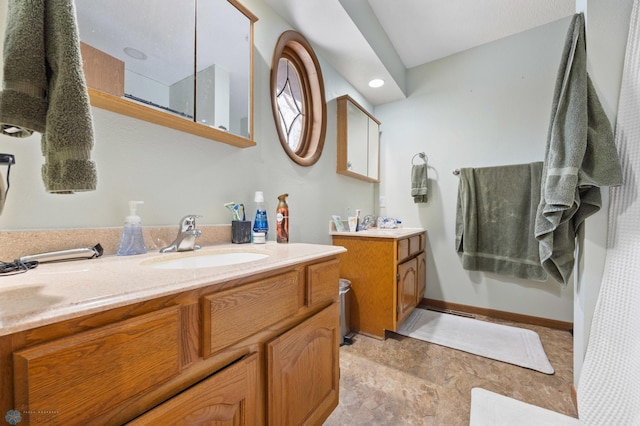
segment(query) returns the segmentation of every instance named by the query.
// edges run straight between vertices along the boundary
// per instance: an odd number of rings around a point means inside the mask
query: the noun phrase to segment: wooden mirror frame
[[[377,154],[376,174],[375,177],[355,172],[350,168],[348,152],[349,140],[349,120],[348,105],[350,104],[362,112],[362,114],[379,127],[381,123],[369,112],[361,105],[348,95],[343,95],[337,98],[337,164],[336,173],[348,176],[365,181],[375,183],[380,183],[380,145],[379,136],[376,144]]]
[[[88,87],[90,102],[92,106],[152,123],[241,148],[245,148],[255,146],[254,135],[254,78],[253,74],[254,68],[254,23],[259,19],[236,0],[227,0],[250,20],[250,63],[249,82],[250,86],[249,93],[249,138],[247,138],[194,121],[190,121],[178,116],[156,109],[107,93]]]
[[[296,163],[302,166],[311,166],[319,160],[323,148],[326,132],[326,107],[323,78],[319,63],[313,49],[303,35],[295,31],[291,30],[282,33],[277,42],[272,60],[270,82],[272,109],[277,130],[281,145],[289,157]],[[303,126],[299,148],[294,151],[289,145],[285,131],[281,125],[279,109],[276,96],[278,67],[280,59],[286,59],[295,69],[299,77],[304,103]]]

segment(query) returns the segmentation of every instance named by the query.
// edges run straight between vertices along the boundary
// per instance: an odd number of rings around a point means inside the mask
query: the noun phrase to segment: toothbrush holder
[[[244,220],[246,221],[232,220],[232,243],[242,244],[243,243],[251,243],[251,234],[252,230],[251,225],[251,221]]]

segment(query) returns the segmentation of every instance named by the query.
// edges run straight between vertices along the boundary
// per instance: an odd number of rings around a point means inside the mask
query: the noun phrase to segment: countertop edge
[[[267,245],[251,244],[251,250],[273,250],[273,258],[267,261],[258,261],[244,267],[203,268],[195,271],[170,271],[147,268],[138,270],[138,280],[148,282],[153,281],[154,285],[148,285],[132,290],[127,281],[131,281],[131,268],[138,268],[140,264],[164,255],[150,253],[143,255],[122,257],[114,256],[91,260],[42,265],[35,269],[14,277],[4,277],[0,284],[0,296],[12,298],[27,304],[30,296],[34,301],[35,307],[18,312],[19,308],[11,306],[12,300],[6,300],[5,309],[0,309],[0,337],[60,322],[125,306],[221,283],[338,255],[346,251],[345,247],[328,245],[297,243],[279,245],[267,243]],[[239,245],[226,244],[203,248],[203,253],[207,250],[242,250]],[[81,295],[92,293],[86,289],[87,275],[90,279],[94,275],[91,285],[95,286],[93,297]],[[118,282],[120,290],[110,291],[102,287],[109,284],[109,279]],[[63,302],[46,306],[46,302],[57,297],[66,298]],[[84,292],[78,296],[73,293],[81,284]],[[292,247],[294,255],[282,254],[288,253]],[[4,313],[12,308],[15,312]],[[44,306],[37,306],[39,300]],[[114,272],[110,276],[104,277],[110,272]],[[161,284],[156,283],[164,278]],[[108,271],[110,267],[116,271]]]
[[[328,235],[337,236],[359,238],[382,238],[397,239],[404,238],[424,233],[426,230],[422,228],[398,228],[394,229],[376,229],[354,232],[344,232],[330,231]]]

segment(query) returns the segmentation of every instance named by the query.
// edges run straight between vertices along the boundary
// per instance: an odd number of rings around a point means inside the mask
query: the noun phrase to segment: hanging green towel
[[[584,19],[583,14],[575,14],[569,28],[556,81],[542,175],[540,200],[536,218],[535,235],[539,242],[540,260],[548,273],[565,287],[572,272],[575,261],[574,255],[576,235],[586,218],[598,211],[601,207],[600,186],[617,186],[622,184],[622,173],[615,146],[611,125],[600,103],[596,92],[587,72],[587,64]]]
[[[411,195],[414,199],[414,203],[426,203],[428,200],[428,164],[421,164],[419,165],[413,165],[411,173]]]
[[[45,160],[41,171],[46,190],[52,193],[69,193],[94,190],[98,181],[95,164],[90,158],[94,140],[93,126],[88,95],[81,60],[74,4],[72,0],[9,0],[4,50],[4,73],[3,90],[0,94],[0,128],[3,134],[15,137],[26,137],[37,131],[42,134],[41,147]]]
[[[540,188],[540,179],[542,168],[542,162],[535,163],[479,168],[464,168],[460,170],[456,222],[456,250],[461,255],[463,269],[491,272],[544,282],[548,275],[540,264],[538,243],[533,234]]]

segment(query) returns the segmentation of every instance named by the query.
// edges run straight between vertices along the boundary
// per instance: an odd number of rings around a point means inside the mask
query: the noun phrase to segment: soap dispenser
[[[125,219],[120,245],[116,255],[120,256],[129,255],[143,254],[147,252],[142,232],[141,219],[136,213],[137,205],[145,203],[142,201],[129,201],[129,214]]]

